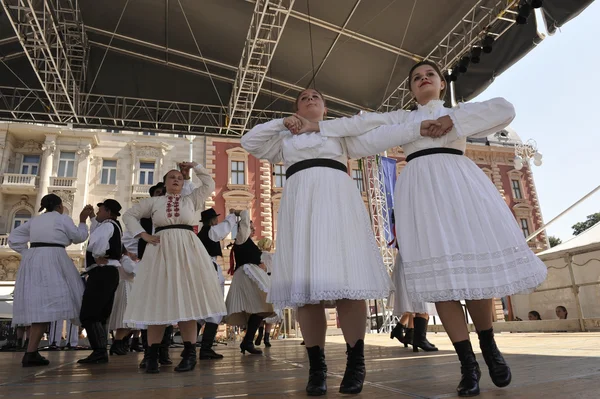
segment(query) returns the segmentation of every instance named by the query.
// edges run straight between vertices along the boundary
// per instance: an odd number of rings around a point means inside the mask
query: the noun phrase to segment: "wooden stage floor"
[[[147,375],[136,368],[142,355],[113,356],[107,365],[84,366],[76,364],[76,360],[87,355],[88,351],[54,352],[42,352],[53,363],[45,368],[22,368],[19,363],[23,353],[0,353],[0,398],[84,398],[88,399],[117,398],[135,399],[238,398],[306,398],[304,390],[307,378],[308,364],[304,347],[299,345],[300,340],[273,340],[273,346],[261,356],[242,355],[236,345],[219,346],[217,350],[226,356],[222,361],[201,361],[192,373],[175,373],[171,367],[164,367],[159,375]],[[481,381],[482,393],[480,398],[600,398],[600,333],[515,334],[503,333],[497,335],[497,341],[513,370],[513,382],[508,388],[498,389],[490,381],[483,359],[478,355],[484,374]],[[426,353],[405,349],[384,335],[368,335],[366,340],[367,380],[360,398],[453,398],[459,378],[459,363],[446,336],[442,334],[430,334],[430,340],[440,348],[440,352]],[[329,397],[343,397],[337,392],[345,366],[345,348],[342,337],[328,337],[327,352]],[[180,349],[171,349],[171,357],[177,361]]]

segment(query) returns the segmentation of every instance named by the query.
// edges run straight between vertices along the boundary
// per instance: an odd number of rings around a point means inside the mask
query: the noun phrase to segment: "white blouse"
[[[401,145],[406,156],[423,149],[445,147],[466,151],[466,137],[486,137],[508,126],[515,116],[514,106],[501,97],[482,102],[460,103],[456,108],[446,108],[443,101],[437,100],[431,101],[424,106],[419,105],[417,111],[406,111],[402,110],[385,113],[363,113],[357,116],[323,121],[319,123],[321,134],[326,137],[345,137],[349,152],[370,149],[369,155],[380,153],[390,148]],[[434,120],[446,115],[450,116],[454,124],[453,129],[447,134],[439,138],[421,137],[420,132],[420,123],[425,120]]]
[[[27,223],[21,225],[12,231],[8,238],[8,244],[11,249],[22,254],[28,249],[28,242],[35,242],[52,243],[67,246],[84,242],[88,237],[88,227],[84,222],[76,226],[70,216],[54,212],[47,212],[33,218]]]

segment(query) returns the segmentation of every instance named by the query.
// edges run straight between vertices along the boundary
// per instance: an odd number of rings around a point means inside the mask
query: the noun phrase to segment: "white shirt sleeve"
[[[235,241],[236,245],[240,245],[246,242],[250,236],[251,231],[250,226],[250,215],[248,210],[243,210],[240,215],[240,221],[238,225],[238,230]]]
[[[16,229],[13,229],[8,238],[8,244],[11,249],[21,254],[28,249],[28,243],[30,239],[30,222],[19,225]]]
[[[181,196],[186,196],[192,194],[196,187],[191,178],[188,180],[184,180],[184,182],[181,193]]]
[[[122,257],[121,256],[120,263],[123,269],[124,270],[128,273],[135,273],[136,269],[137,269],[136,264],[129,256],[126,255]]]
[[[195,211],[203,210],[204,206],[204,201],[214,192],[215,188],[215,182],[210,173],[204,166],[199,164],[193,169],[201,184],[197,186],[187,197],[193,201]]]
[[[139,239],[135,238],[129,231],[124,232],[124,233],[122,237],[122,242],[128,252],[135,254],[137,257],[138,253],[137,254],[138,249]]]
[[[286,129],[282,119],[277,119],[256,126],[244,135],[241,140],[241,144],[243,148],[255,157],[259,159],[265,159],[274,164],[282,162],[283,160],[282,144]]]
[[[467,137],[481,138],[486,137],[499,131],[506,127],[512,122],[516,115],[515,110],[512,104],[503,98],[495,98],[482,102],[462,103],[448,114],[454,123],[454,128],[448,134],[448,140],[451,141],[455,138]]]
[[[235,214],[230,213],[225,219],[224,221],[220,223],[215,226],[212,226],[208,233],[209,239],[215,242],[219,242],[226,238],[231,232],[234,228],[236,223],[236,218]]]
[[[94,258],[100,258],[105,256],[110,246],[109,241],[112,236],[114,232],[114,228],[112,223],[108,222],[106,223],[100,223],[98,226],[90,236],[90,239],[88,245],[87,250],[91,252]]]
[[[84,242],[88,237],[88,228],[86,223],[80,223],[77,227],[71,218],[67,215],[63,215],[61,219],[63,229],[68,237],[74,244],[78,244]]]

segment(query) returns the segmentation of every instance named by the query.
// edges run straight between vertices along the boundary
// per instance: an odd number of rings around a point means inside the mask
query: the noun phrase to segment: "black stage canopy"
[[[526,14],[521,0],[142,0],[0,0],[0,119],[112,129],[143,130],[196,134],[240,135],[254,124],[291,111],[293,98],[305,87],[314,86],[326,94],[331,116],[353,115],[360,110],[384,111],[409,106],[410,96],[406,90],[406,74],[413,63],[426,58],[436,61],[444,70],[457,66],[461,59],[472,56],[472,50],[491,43],[492,53],[482,53],[480,64],[471,63],[455,82],[457,99],[468,100],[482,91],[499,75],[531,50],[540,40],[532,10],[526,24],[515,24],[517,16]],[[577,15],[590,4],[591,0],[543,0],[541,10],[550,33]]]

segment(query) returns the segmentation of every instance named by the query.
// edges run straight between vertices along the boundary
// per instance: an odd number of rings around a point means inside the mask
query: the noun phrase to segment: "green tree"
[[[578,235],[593,226],[599,222],[600,222],[600,212],[599,212],[587,216],[587,217],[586,221],[577,223],[576,224],[572,226],[574,235]]]
[[[562,243],[562,240],[559,238],[554,236],[550,236],[548,237],[549,241],[550,247],[554,247]]]

